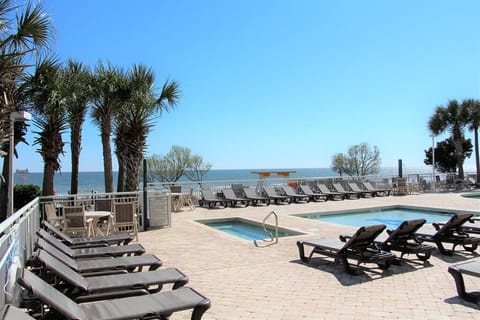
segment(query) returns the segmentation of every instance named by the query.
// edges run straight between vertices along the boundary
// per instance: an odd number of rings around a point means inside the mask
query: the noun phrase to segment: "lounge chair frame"
[[[204,313],[211,305],[210,300],[193,289],[188,287],[184,287],[174,290],[145,295],[105,300],[79,304],[70,299],[28,270],[24,268],[22,276],[17,281],[21,286],[39,299],[42,303],[42,311],[45,312],[43,305],[48,306],[48,313],[43,318],[52,318],[75,319],[79,320],[96,319],[121,320],[128,319],[145,319],[154,317],[163,319],[167,318],[175,312],[184,310],[193,309],[191,317],[192,320],[197,320],[201,319]]]
[[[80,273],[93,273],[102,272],[106,270],[116,270],[132,272],[139,272],[148,267],[148,270],[156,270],[162,265],[162,261],[154,255],[150,254],[146,254],[138,256],[133,256],[109,258],[96,258],[78,260],[71,258],[53,246],[45,242],[38,242],[37,244],[39,248],[43,249],[56,258],[60,260],[74,270]],[[35,256],[34,254],[31,260],[35,260]]]
[[[360,192],[356,192],[350,191],[345,190],[341,183],[333,183],[332,185],[335,191],[342,194],[348,199],[357,199],[362,196]]]
[[[338,192],[334,192],[330,191],[326,184],[318,183],[316,186],[317,189],[322,193],[327,195],[329,200],[335,200],[339,198],[341,199],[339,200],[344,200],[346,196],[343,194]]]
[[[283,194],[291,198],[295,203],[302,202],[309,202],[310,200],[310,196],[303,194],[298,193],[295,189],[288,185],[283,185],[282,184],[281,189],[283,192]]]
[[[246,198],[240,197],[239,197],[234,193],[233,189],[223,189],[222,192],[224,198],[229,202],[231,207],[235,207],[240,204],[246,207],[248,207],[250,203],[250,200]]]
[[[475,260],[473,261],[467,261],[469,262],[449,266],[448,271],[454,278],[458,295],[460,297],[466,301],[476,303],[480,303],[480,291],[471,292],[467,292],[463,275],[464,274],[477,277],[480,277],[480,261]]]
[[[375,196],[389,196],[391,191],[392,190],[388,189],[375,188],[370,182],[366,181],[362,181],[363,184],[366,189],[367,190],[375,193]]]
[[[61,286],[63,293],[73,299],[90,294],[99,294],[107,292],[119,292],[119,296],[127,294],[132,290],[146,290],[150,293],[159,292],[164,284],[172,284],[172,289],[180,288],[188,283],[188,277],[176,268],[169,268],[151,271],[132,273],[110,273],[106,272],[98,276],[86,276],[81,274],[70,268],[61,261],[43,250],[38,250],[35,256],[35,260],[43,266],[38,270],[41,275],[51,278],[50,273],[54,274],[56,278],[54,282],[55,288]],[[84,301],[88,299],[82,298]]]
[[[328,195],[323,193],[317,193],[312,190],[309,185],[304,184],[300,184],[299,189],[300,187],[300,189],[304,195],[309,196],[311,201],[327,201],[328,197]]]
[[[353,182],[349,182],[348,185],[353,192],[355,192],[359,193],[361,197],[365,198],[369,197],[373,197],[375,196],[375,192],[360,189],[360,188],[357,183]]]
[[[423,244],[416,238],[415,233],[419,229],[425,224],[426,220],[424,219],[418,219],[412,220],[403,221],[395,230],[387,230],[388,237],[382,241],[375,242],[385,251],[398,251],[401,253],[399,261],[403,260],[404,254],[415,254],[419,260],[426,261],[431,257],[431,253],[435,248],[430,245]]]
[[[126,245],[132,241],[133,237],[127,234],[116,234],[112,235],[91,237],[79,238],[72,238],[51,224],[46,221],[42,221],[42,225],[45,229],[63,242],[69,246],[73,248],[77,248],[93,246],[99,246],[122,245]]]
[[[284,203],[290,204],[292,202],[292,198],[288,196],[278,194],[272,186],[263,186],[263,194],[271,200],[273,200],[275,204]]]
[[[210,190],[206,189],[201,189],[202,198],[200,201],[200,206],[206,205],[211,209],[217,206],[221,205],[225,208],[227,207],[228,203],[229,202],[225,199],[220,198],[216,195]]]
[[[436,231],[433,233],[417,232],[416,235],[417,239],[422,242],[431,242],[435,243],[440,252],[444,255],[450,256],[454,254],[455,248],[459,245],[463,246],[464,249],[469,252],[473,252],[477,249],[480,242],[480,238],[471,236],[462,229],[462,225],[468,221],[473,217],[473,214],[455,214],[450,220],[443,224],[432,223]],[[448,243],[452,244],[452,249],[446,249],[443,244]]]
[[[249,187],[244,187],[242,188],[244,197],[250,200],[254,206],[256,206],[261,203],[267,205],[267,206],[270,205],[270,199],[266,197],[260,196],[256,194],[255,190]]]
[[[396,258],[394,254],[382,250],[375,245],[374,240],[387,227],[384,225],[371,225],[373,226],[360,227],[352,237],[340,236],[340,240],[324,239],[323,238],[310,240],[298,241],[297,245],[299,252],[300,259],[305,263],[309,263],[314,253],[334,258],[334,261],[342,263],[346,272],[350,274],[356,274],[355,270],[351,266],[348,260],[357,260],[357,266],[363,263],[376,263],[380,269],[384,270],[389,268],[392,261]],[[305,245],[314,247],[308,257],[305,256]]]
[[[78,259],[106,257],[117,257],[131,255],[140,255],[145,253],[145,249],[140,243],[132,244],[121,246],[109,246],[81,248],[71,248],[66,245],[56,238],[41,228],[40,230],[37,230],[37,234],[39,237],[37,241],[45,241],[56,248],[64,253],[74,259]]]

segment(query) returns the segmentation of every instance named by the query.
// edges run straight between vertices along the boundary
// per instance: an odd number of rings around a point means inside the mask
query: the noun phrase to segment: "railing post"
[[[145,158],[143,161],[143,227],[145,232],[149,227],[148,210],[148,198],[147,177],[147,161]]]

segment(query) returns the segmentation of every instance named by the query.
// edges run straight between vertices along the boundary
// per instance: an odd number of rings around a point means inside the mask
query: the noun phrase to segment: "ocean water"
[[[204,181],[246,180],[257,179],[258,175],[250,173],[253,171],[266,171],[270,170],[291,171],[296,171],[289,177],[294,178],[325,177],[332,177],[338,175],[329,168],[295,168],[293,169],[238,169],[210,170],[204,177]],[[105,191],[103,172],[79,172],[79,193],[90,193],[93,191],[101,193]],[[57,194],[68,194],[70,187],[70,172],[64,172],[60,173],[56,173],[54,179],[54,187]],[[32,184],[42,186],[43,173],[31,172],[26,175],[15,174],[14,179],[14,184]],[[379,176],[395,176],[398,172],[396,168],[382,168]],[[403,174],[406,175],[412,173],[429,173],[423,168],[413,168],[407,169],[403,168]],[[116,187],[117,181],[117,172],[114,172],[114,188]],[[182,177],[181,181],[190,181]]]

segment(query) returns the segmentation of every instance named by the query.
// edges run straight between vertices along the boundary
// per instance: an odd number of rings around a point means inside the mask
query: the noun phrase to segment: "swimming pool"
[[[196,220],[198,222],[215,229],[246,240],[259,240],[266,239],[270,238],[270,234],[266,233],[262,226],[258,223],[249,220],[238,218],[226,218],[228,219],[204,220]],[[301,235],[302,233],[288,229],[283,228],[279,228],[278,237],[285,237],[297,235]],[[271,226],[267,226],[267,230],[271,232],[274,237],[275,234],[275,229]]]
[[[480,193],[473,193],[469,194],[462,194],[462,197],[469,198],[480,199]]]
[[[349,211],[342,211],[326,213],[316,213],[295,215],[300,217],[310,219],[338,224],[353,226],[357,227],[376,224],[385,224],[390,229],[395,228],[400,225],[403,221],[422,218],[427,219],[426,224],[448,220],[453,214],[452,212],[447,212],[435,210],[412,208],[396,206],[397,207],[387,207],[368,209]]]

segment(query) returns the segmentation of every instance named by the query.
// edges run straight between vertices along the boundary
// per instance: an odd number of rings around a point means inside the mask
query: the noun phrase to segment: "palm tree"
[[[428,126],[433,135],[437,135],[446,131],[449,131],[455,148],[455,156],[457,160],[458,170],[458,178],[464,180],[463,160],[464,162],[463,148],[462,144],[464,133],[464,127],[466,126],[468,119],[468,115],[466,109],[459,104],[457,100],[450,100],[447,107],[439,106],[435,109],[435,112],[429,120]]]
[[[33,132],[38,135],[34,140],[34,144],[39,145],[38,153],[42,156],[44,163],[44,170],[42,190],[43,195],[54,195],[54,173],[61,169],[59,157],[63,152],[64,143],[62,139],[62,135],[66,129],[67,119],[62,97],[60,84],[63,80],[61,76],[61,67],[57,60],[51,58],[40,61],[35,70],[34,74],[26,78],[25,85],[25,91],[29,98],[30,107],[34,115],[34,124],[39,130]]]
[[[38,4],[34,6],[29,2],[24,5],[18,5],[14,0],[0,0],[0,23],[2,30],[0,37],[0,106],[3,111],[0,116],[0,137],[6,137],[10,131],[10,126],[9,117],[11,112],[23,109],[20,99],[18,85],[25,72],[27,65],[26,60],[40,53],[48,47],[52,34],[52,28],[49,17],[44,14],[42,6]],[[3,183],[0,192],[0,221],[5,218],[7,203],[8,186]],[[14,124],[14,145],[21,141],[25,142],[23,137],[26,133],[26,124],[22,122]],[[9,161],[7,157],[3,164],[2,170],[4,179],[8,181],[9,169]],[[9,146],[5,143],[0,143],[0,149],[8,154]],[[15,19],[11,16],[16,13]]]
[[[63,71],[62,80],[62,94],[66,108],[68,121],[70,128],[70,141],[72,169],[71,174],[71,185],[70,190],[71,194],[78,194],[78,183],[79,161],[81,149],[82,128],[88,108],[88,104],[90,97],[89,82],[90,84],[90,73],[86,66],[80,62],[69,60]]]
[[[93,75],[92,86],[92,117],[94,121],[100,128],[103,151],[105,190],[108,193],[113,192],[113,178],[112,155],[110,140],[112,132],[112,124],[113,120],[124,100],[122,92],[121,80],[125,77],[123,70],[115,67],[110,64],[106,66],[100,62],[96,67]]]
[[[480,162],[478,134],[478,130],[480,125],[480,100],[471,99],[467,99],[462,102],[462,107],[467,109],[468,117],[469,130],[473,130],[474,134],[475,162],[476,164],[476,179],[477,183],[480,183]]]
[[[155,78],[152,70],[143,65],[134,65],[127,75],[128,85],[128,93],[124,96],[129,98],[124,101],[123,106],[116,119],[116,136],[115,141],[117,157],[119,161],[119,180],[118,191],[132,191],[137,189],[139,176],[142,162],[146,148],[146,144],[147,138],[156,118],[161,114],[163,110],[167,111],[178,103],[179,95],[179,84],[175,81],[166,81],[163,86],[160,95],[156,96],[154,86]]]

